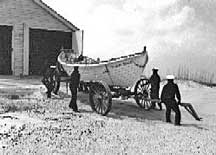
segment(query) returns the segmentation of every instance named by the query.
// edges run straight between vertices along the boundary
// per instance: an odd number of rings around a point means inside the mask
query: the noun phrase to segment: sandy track
[[[14,79],[10,80],[0,80],[0,96],[0,110],[0,154],[4,153],[13,154],[82,154],[86,153],[93,154],[97,153],[100,154],[139,154],[148,153],[159,154],[163,153],[184,154],[211,154],[216,153],[216,118],[214,106],[216,88],[209,88],[192,83],[183,83],[179,84],[182,91],[184,101],[192,102],[194,106],[204,119],[202,122],[196,121],[182,108],[182,121],[183,125],[179,127],[164,122],[164,111],[154,111],[156,110],[145,111],[139,108],[132,99],[124,101],[120,100],[113,100],[113,104],[111,112],[105,117],[99,115],[93,112],[88,104],[88,95],[79,93],[79,99],[78,103],[81,114],[74,113],[67,107],[70,99],[66,94],[64,98],[60,98],[46,99],[43,94],[44,88],[40,83],[39,79],[34,79],[20,80]],[[16,100],[12,100],[7,98],[6,92],[11,93],[11,91],[15,94],[22,92],[22,99]],[[16,87],[21,91],[12,91]],[[32,92],[28,94],[29,90],[25,88],[31,88]],[[207,106],[213,106],[210,108],[204,108]],[[64,87],[60,90],[65,91]],[[10,85],[11,89],[7,86]]]

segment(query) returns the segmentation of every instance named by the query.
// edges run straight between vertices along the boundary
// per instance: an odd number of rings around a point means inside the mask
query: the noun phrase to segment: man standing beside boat
[[[174,83],[174,75],[167,75],[167,79],[168,81],[166,85],[163,88],[161,95],[161,99],[164,104],[165,102],[166,110],[166,122],[171,122],[170,115],[171,115],[171,111],[172,109],[175,113],[175,125],[182,125],[180,124],[181,120],[181,113],[179,107],[180,104],[181,106],[181,97],[179,89],[177,84]],[[176,100],[177,97],[177,102]]]
[[[71,100],[69,106],[72,110],[73,109],[74,112],[80,112],[78,111],[77,102],[77,91],[79,86],[80,80],[80,74],[78,68],[78,66],[76,66],[75,65],[74,70],[71,75],[70,83],[69,88],[70,86],[71,96],[72,94]]]
[[[149,82],[150,80],[151,87],[151,91],[150,95],[151,99],[159,99],[159,95],[160,83],[161,80],[159,74],[158,76],[158,71],[159,69],[155,67],[152,69],[153,73],[151,76]],[[156,105],[156,102],[152,102],[152,104],[151,108],[154,109],[155,109]],[[158,102],[159,109],[162,110],[162,106],[161,103]]]

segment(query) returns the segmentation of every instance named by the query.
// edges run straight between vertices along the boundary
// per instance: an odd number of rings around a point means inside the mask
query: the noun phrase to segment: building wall
[[[0,3],[0,23],[3,24],[8,24],[10,25],[24,23],[28,23],[28,26],[32,28],[55,30],[69,31],[71,30],[67,27],[61,22],[52,16],[45,10],[36,4],[31,0],[1,0]]]
[[[23,59],[26,58],[24,51],[27,52],[26,49],[24,50],[25,45],[24,44],[24,32],[29,32],[23,30],[27,28],[25,27],[32,28],[51,30],[56,30],[68,32],[69,32],[73,31],[71,30],[61,22],[39,6],[31,0],[1,0],[0,3],[0,25],[8,25],[13,26],[12,46],[13,50],[12,57],[12,66],[13,74],[17,75],[24,74],[24,67],[26,60]]]

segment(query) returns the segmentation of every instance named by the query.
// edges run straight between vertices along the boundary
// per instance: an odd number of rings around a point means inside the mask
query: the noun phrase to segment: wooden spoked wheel
[[[104,116],[108,114],[108,113],[111,109],[112,103],[112,97],[110,89],[107,84],[101,81],[99,82],[91,82],[90,87],[89,98],[91,107],[93,111],[95,111],[100,114]]]
[[[135,87],[134,92],[135,90],[135,99],[137,104],[142,108],[146,110],[149,110],[151,107],[152,106],[150,98],[150,84],[148,79],[141,79],[136,83]]]

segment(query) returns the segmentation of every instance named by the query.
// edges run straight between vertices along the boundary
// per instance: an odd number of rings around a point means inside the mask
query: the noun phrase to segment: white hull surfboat
[[[75,66],[78,66],[81,77],[81,81],[102,81],[106,83],[107,85],[112,86],[130,87],[134,86],[135,82],[139,80],[143,74],[145,68],[148,61],[148,54],[146,50],[142,52],[116,58],[113,58],[107,61],[96,61],[90,58],[86,57],[85,56],[83,61],[77,61],[77,57],[69,50],[64,50],[59,54],[58,59],[58,63],[60,63],[63,69],[67,74],[69,77],[73,71]]]

